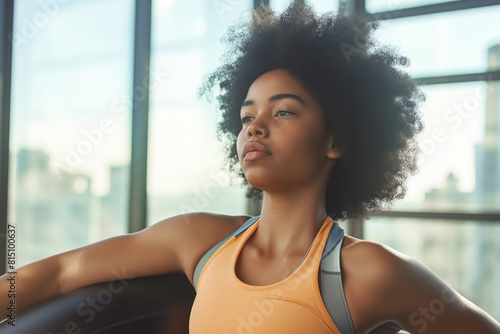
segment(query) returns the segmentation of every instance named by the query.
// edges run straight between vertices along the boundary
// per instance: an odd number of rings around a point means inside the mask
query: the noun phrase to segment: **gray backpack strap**
[[[257,221],[260,215],[251,218],[246,221],[242,226],[210,248],[200,259],[197,264],[194,271],[193,278],[193,282],[196,291],[197,289],[197,285],[199,277],[203,268],[213,254],[228,240],[233,236],[237,236],[247,229],[250,226]]]
[[[321,264],[321,294],[325,305],[332,319],[342,334],[354,334],[352,322],[343,290],[341,275],[340,258],[340,253],[344,235],[343,229],[335,222],[330,231],[323,253]]]

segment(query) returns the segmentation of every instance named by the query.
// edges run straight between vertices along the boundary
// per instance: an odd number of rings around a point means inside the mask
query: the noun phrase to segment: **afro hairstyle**
[[[236,146],[237,137],[242,128],[240,116],[241,106],[252,83],[262,74],[275,69],[285,69],[300,82],[320,103],[326,116],[328,130],[333,132],[336,146],[341,150],[342,156],[338,158],[329,176],[325,200],[327,214],[334,219],[362,219],[380,211],[381,207],[405,196],[407,176],[418,172],[417,161],[419,151],[416,136],[423,128],[419,106],[425,98],[421,91],[407,73],[400,68],[408,65],[408,59],[398,54],[393,47],[382,45],[373,39],[373,32],[379,27],[379,23],[367,14],[344,15],[340,13],[327,12],[319,16],[303,1],[294,1],[279,16],[267,5],[262,5],[252,11],[253,22],[239,22],[232,25],[222,40],[228,47],[222,58],[223,64],[213,72],[206,75],[198,91],[198,98],[205,96],[210,103],[215,92],[218,103],[219,117],[217,124],[217,137],[222,143],[225,156],[225,166],[230,173],[242,178],[248,198],[262,199],[262,190],[251,186],[240,168]]]

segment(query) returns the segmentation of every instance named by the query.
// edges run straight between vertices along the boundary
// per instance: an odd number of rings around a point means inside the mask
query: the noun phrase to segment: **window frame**
[[[7,269],[7,240],[8,214],[9,152],[10,105],[11,89],[12,53],[12,41],[8,38],[12,38],[13,26],[14,0],[6,0],[0,2],[0,34],[1,38],[0,43],[0,228],[3,233],[0,233],[0,245],[3,245],[0,255],[0,274],[4,274]]]

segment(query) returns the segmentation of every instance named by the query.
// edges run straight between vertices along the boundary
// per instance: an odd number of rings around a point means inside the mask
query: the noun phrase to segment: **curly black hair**
[[[223,64],[205,78],[197,93],[199,98],[213,92],[218,85],[217,99],[221,113],[217,126],[217,138],[222,141],[226,157],[225,161],[228,171],[242,176],[247,197],[262,198],[262,190],[249,185],[239,165],[236,144],[237,137],[242,127],[240,116],[241,106],[253,81],[266,72],[276,69],[287,69],[321,104],[326,116],[328,130],[333,131],[336,146],[344,153],[337,161],[329,177],[326,194],[326,211],[333,219],[362,218],[379,212],[382,204],[389,204],[406,196],[406,177],[417,172],[417,159],[420,152],[415,137],[423,128],[419,107],[425,97],[408,74],[396,67],[408,65],[408,59],[398,54],[392,47],[379,45],[371,36],[380,24],[368,14],[341,15],[330,12],[319,16],[303,1],[294,1],[279,16],[269,6],[263,5],[253,11],[253,22],[232,24],[222,41],[230,45],[223,58]]]

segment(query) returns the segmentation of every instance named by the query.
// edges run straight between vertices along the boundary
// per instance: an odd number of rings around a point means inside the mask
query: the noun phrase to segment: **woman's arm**
[[[100,282],[115,280],[127,280],[142,276],[156,275],[173,272],[183,271],[182,265],[179,254],[192,243],[190,233],[197,224],[202,222],[207,218],[202,214],[183,214],[166,219],[137,233],[114,237],[80,248],[43,259],[16,269],[16,294],[14,299],[16,304],[16,311],[20,312],[40,302],[78,288]],[[9,273],[0,277],[0,307],[5,311],[12,299],[8,298],[9,282]]]
[[[401,328],[411,333],[436,334],[448,333],[461,334],[479,333],[484,334],[500,334],[500,324],[485,312],[452,289],[429,269],[417,261],[386,246],[376,243],[364,241],[360,246],[364,249],[360,252],[370,257],[370,261],[366,261],[363,274],[357,282],[360,296],[365,296],[364,303],[361,308],[371,318],[375,327],[383,323],[396,323]]]

